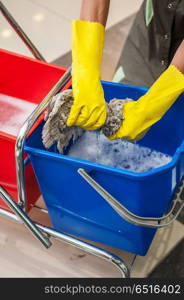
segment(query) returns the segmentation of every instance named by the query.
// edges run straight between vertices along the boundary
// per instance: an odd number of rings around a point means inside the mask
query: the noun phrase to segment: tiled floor
[[[119,276],[118,271],[109,264],[70,246],[53,240],[53,247],[49,250],[45,250],[27,231],[24,227],[1,218],[0,221],[0,277],[107,277],[115,277]],[[11,12],[49,62],[55,60],[55,63],[68,65],[71,63],[70,48],[70,20],[79,16],[80,1],[72,0],[3,0]],[[183,248],[184,230],[184,226],[182,222],[176,221],[173,226],[159,230],[146,257],[137,257],[132,270],[132,277],[145,277],[150,274],[151,277],[162,276],[163,272],[167,273],[168,267],[168,261],[172,268],[174,268],[174,261],[180,268],[181,262],[175,258],[182,259],[181,252]],[[142,1],[140,0],[129,1],[123,0],[112,0],[104,53],[104,59],[102,69],[102,79],[111,80],[121,51],[130,27],[132,23],[135,13]],[[26,48],[13,32],[1,16],[0,19],[0,47],[24,54],[30,55]],[[129,264],[133,258],[133,255],[124,251],[107,248],[121,257]],[[41,215],[34,209],[30,216],[44,224],[49,224],[48,216]],[[159,269],[159,264],[162,260],[164,268]],[[183,268],[179,274],[183,274]],[[176,244],[180,247],[175,249]],[[180,221],[184,220],[180,217]],[[173,270],[173,274],[177,275]]]

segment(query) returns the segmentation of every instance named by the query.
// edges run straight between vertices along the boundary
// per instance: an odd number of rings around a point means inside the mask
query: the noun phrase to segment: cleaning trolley
[[[123,277],[129,277],[129,268],[122,259],[111,253],[90,243],[95,242],[121,249],[140,255],[146,255],[157,229],[170,225],[177,217],[184,206],[184,201],[182,197],[184,170],[184,98],[182,94],[161,120],[153,126],[139,144],[171,156],[172,160],[164,166],[145,172],[137,173],[67,156],[67,153],[61,154],[55,152],[53,148],[46,150],[42,143],[41,134],[44,123],[43,115],[53,95],[71,86],[71,70],[56,66],[45,62],[42,56],[0,1],[2,13],[13,27],[37,59],[33,59],[3,50],[0,51],[1,69],[0,94],[17,98],[35,105],[34,109],[15,136],[4,131],[0,131],[0,162],[1,166],[0,177],[0,214],[10,219],[26,225],[33,235],[47,248],[52,245],[50,239],[52,237],[76,247],[110,262],[120,270]],[[145,93],[147,89],[126,85],[107,82],[102,82],[106,101],[115,98],[129,98],[136,100]],[[47,227],[31,220],[28,214],[33,207],[40,194],[43,195],[53,227]],[[14,106],[8,108],[10,114],[14,112]],[[90,242],[82,241],[83,237]]]

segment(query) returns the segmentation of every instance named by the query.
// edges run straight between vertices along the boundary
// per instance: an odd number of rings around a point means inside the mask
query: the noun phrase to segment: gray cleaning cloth
[[[67,119],[69,115],[71,107],[73,104],[73,94],[71,89],[68,89],[54,96],[53,97],[49,105],[47,115],[46,113],[45,119],[46,123],[44,125],[42,132],[42,140],[45,148],[49,149],[53,144],[57,142],[57,148],[60,153],[63,153],[64,148],[68,145],[71,140],[75,141],[83,132],[83,128],[72,126],[74,127],[69,127],[66,125]],[[132,101],[131,99],[112,99],[107,105],[107,118],[105,123],[101,129],[104,135],[108,137],[115,133],[120,127],[122,123],[123,119],[123,104]]]

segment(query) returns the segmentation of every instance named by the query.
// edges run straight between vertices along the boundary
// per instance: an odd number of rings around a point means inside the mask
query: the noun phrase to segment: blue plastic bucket
[[[152,127],[148,133],[139,143],[172,156],[172,161],[168,164],[162,167],[146,172],[140,173],[136,173],[129,171],[115,168],[59,154],[54,152],[54,147],[47,151],[42,144],[41,137],[42,123],[29,138],[25,146],[25,150],[29,155],[49,213],[54,228],[61,232],[72,234],[86,239],[129,251],[141,255],[145,255],[151,243],[157,229],[143,227],[131,224],[121,218],[105,200],[78,174],[77,170],[81,168],[85,169],[90,175],[95,180],[130,211],[140,216],[147,217],[159,217],[166,213],[170,206],[173,194],[184,173],[184,96],[182,95],[160,121]],[[128,97],[135,100],[145,93],[146,89],[137,87],[107,82],[103,82],[103,86],[106,100],[108,101],[113,98],[124,98]]]

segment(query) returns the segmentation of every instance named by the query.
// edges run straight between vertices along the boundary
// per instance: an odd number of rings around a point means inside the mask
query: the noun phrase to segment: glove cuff
[[[104,44],[105,29],[103,25],[100,23],[87,21],[77,20],[73,20],[72,23],[72,57],[73,65],[77,64],[77,66],[80,65],[89,68],[97,68],[99,69],[101,64]]]

